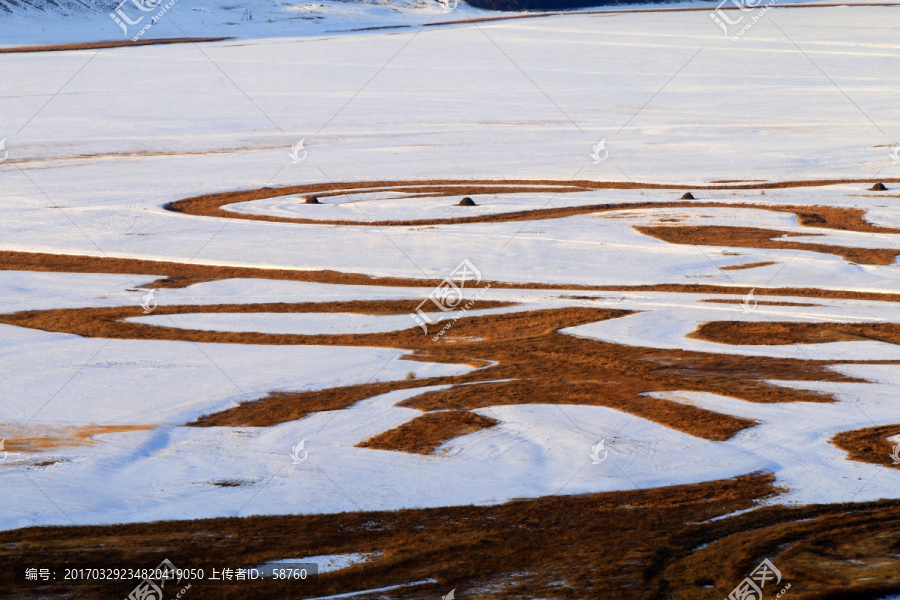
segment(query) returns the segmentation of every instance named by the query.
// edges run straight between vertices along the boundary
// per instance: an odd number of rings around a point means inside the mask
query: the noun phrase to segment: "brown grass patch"
[[[643,234],[674,244],[772,249],[790,249],[837,255],[848,261],[860,264],[892,265],[900,253],[898,250],[864,248],[793,242],[782,239],[772,239],[786,237],[804,237],[812,234],[806,234],[751,227],[709,226],[651,226],[634,228]]]
[[[328,301],[288,303],[284,302],[270,303],[223,304],[205,305],[177,305],[157,306],[151,314],[156,315],[214,313],[311,313],[379,315],[397,315],[413,313],[422,301],[418,299],[410,300],[390,300]],[[517,303],[500,301],[478,300],[479,309],[491,309],[512,306]]]
[[[168,44],[213,42],[234,39],[230,37],[187,37],[183,38],[145,39],[134,41],[129,40],[60,44],[23,46],[0,48],[0,54],[14,53],[52,52],[63,51],[97,49]]]
[[[896,464],[892,458],[894,444],[889,442],[888,438],[900,434],[900,424],[890,424],[892,425],[877,426],[842,432],[834,436],[831,441],[835,446],[847,452],[849,459],[864,462],[900,469],[900,464]]]
[[[400,405],[423,410],[447,410],[474,409],[497,405],[541,403],[567,405],[579,404],[601,406],[617,409],[692,435],[715,441],[725,441],[745,428],[757,425],[758,421],[731,416],[676,402],[645,396],[635,389],[636,382],[629,377],[620,377],[618,381],[592,382],[546,381],[523,381],[488,383],[478,386],[460,386],[444,391],[433,391],[400,403]],[[612,388],[622,383],[624,379],[627,384],[627,392],[618,394],[612,394]]]
[[[313,411],[346,408],[358,400],[391,390],[437,384],[485,383],[479,386],[460,386],[410,399],[403,404],[422,410],[468,410],[501,404],[585,404],[617,408],[706,439],[723,440],[755,422],[645,395],[649,391],[695,391],[715,393],[757,402],[830,401],[829,395],[772,385],[765,380],[858,381],[827,369],[832,362],[721,355],[686,351],[632,347],[565,335],[558,329],[625,316],[627,311],[577,307],[462,318],[452,328],[460,342],[435,344],[416,327],[397,332],[355,335],[304,335],[201,331],[123,322],[124,317],[142,315],[140,307],[118,307],[29,311],[0,316],[1,323],[92,337],[124,339],[149,339],[213,343],[278,344],[385,347],[412,350],[409,359],[454,364],[485,364],[488,360],[498,364],[457,377],[443,377],[306,392],[278,394],[199,419],[195,425],[267,426],[301,417]],[[159,307],[173,313],[181,307]]]
[[[890,302],[900,302],[900,294],[849,290],[813,288],[765,288],[745,286],[731,286],[700,284],[655,284],[651,285],[627,286],[604,286],[600,288],[583,288],[599,291],[673,292],[677,293],[745,295],[753,290],[756,295],[781,296],[788,296],[850,300],[864,300]]]
[[[33,564],[61,568],[76,565],[154,567],[165,557],[181,568],[221,569],[223,565],[252,566],[279,559],[334,553],[381,552],[373,561],[319,577],[314,585],[272,580],[249,582],[193,581],[189,595],[195,599],[309,598],[435,579],[435,584],[378,593],[378,598],[437,598],[454,588],[460,598],[525,598],[652,600],[661,598],[721,600],[765,557],[770,558],[792,585],[791,596],[803,600],[822,596],[828,589],[845,588],[849,598],[865,598],[899,588],[900,565],[894,557],[900,548],[900,501],[790,508],[769,507],[715,521],[709,519],[753,507],[755,502],[777,493],[770,475],[755,475],[729,480],[645,490],[520,500],[498,505],[319,515],[269,516],[97,526],[27,528],[3,532],[0,547],[0,584],[11,598],[29,599],[54,595],[122,600],[135,586],[135,581],[27,583],[18,571]]]
[[[783,345],[824,343],[854,341],[877,341],[900,345],[900,323],[841,323],[821,322],[817,323],[799,322],[750,322],[716,321],[703,324],[690,334],[692,338],[732,345]]]
[[[371,383],[300,392],[274,392],[260,399],[241,403],[235,407],[200,417],[188,426],[264,427],[300,419],[314,412],[346,409],[362,400],[393,391],[442,383],[459,378],[447,377],[416,380],[406,380]]]
[[[415,279],[392,277],[376,277],[363,274],[321,270],[306,270],[224,266],[122,258],[85,256],[9,251],[0,251],[0,270],[17,270],[21,271],[158,275],[166,279],[153,282],[144,287],[163,288],[180,288],[203,282],[237,278],[296,281],[348,285],[363,285],[397,287],[426,287],[439,285],[440,279]],[[882,301],[889,302],[900,302],[900,294],[881,292],[808,288],[769,288],[699,284],[608,285],[598,286],[567,284],[489,282],[485,280],[484,285],[489,283],[493,289],[529,289],[575,291],[623,291],[745,295],[753,289],[760,295]]]
[[[423,454],[431,454],[445,441],[496,425],[500,421],[464,410],[451,410],[426,413],[394,429],[382,433],[359,444],[358,447]]]
[[[682,189],[677,185],[624,182],[529,180],[440,180],[418,181],[409,180],[386,182],[358,182],[315,184],[218,193],[187,198],[166,204],[164,208],[173,212],[212,217],[316,225],[363,226],[419,226],[554,219],[606,211],[712,207],[749,208],[796,214],[800,225],[876,233],[899,233],[899,229],[877,226],[864,219],[865,210],[853,208],[818,206],[801,206],[691,201],[623,203],[609,203],[569,207],[536,209],[493,214],[417,220],[361,221],[337,219],[314,219],[240,213],[223,210],[226,205],[276,197],[295,195],[308,198],[314,195],[319,198],[363,192],[401,191],[417,197],[468,196],[472,195],[535,192],[571,193],[602,189]],[[708,185],[699,189],[753,189],[831,185],[834,181],[793,182],[746,184],[734,186]]]
[[[720,267],[720,270],[726,271],[735,270],[740,270],[760,267],[773,265],[778,263],[774,261],[762,261],[758,262],[755,262],[738,265],[727,266],[725,267]]]
[[[782,301],[756,301],[755,304],[766,306],[805,306],[809,307],[822,306],[818,304]],[[745,303],[742,299],[705,298],[707,299],[701,299],[700,302],[730,304],[740,305]]]
[[[153,429],[155,425],[99,425],[72,427],[59,427],[36,425],[20,431],[5,440],[4,450],[11,452],[38,453],[59,448],[75,447],[83,445],[96,443],[95,436],[106,434],[148,430]]]
[[[325,270],[277,269],[249,267],[237,267],[122,258],[100,257],[8,251],[0,251],[0,269],[27,271],[158,275],[167,277],[146,286],[157,288],[180,288],[203,282],[240,278],[251,278],[351,285],[387,286],[392,287],[422,287],[435,286],[441,282],[437,279],[417,279],[381,277]]]

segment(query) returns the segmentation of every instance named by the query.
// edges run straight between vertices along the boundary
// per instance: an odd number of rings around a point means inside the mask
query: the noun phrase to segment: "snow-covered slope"
[[[888,154],[900,133],[896,7],[774,9],[737,43],[723,37],[707,12],[577,15],[347,35],[327,31],[445,14],[439,6],[324,4],[294,18],[275,18],[254,7],[252,22],[219,3],[181,3],[147,35],[240,35],[248,40],[33,54],[0,54],[1,92],[0,249],[439,278],[468,257],[489,280],[581,284],[704,284],[898,291],[899,266],[854,264],[837,256],[800,250],[674,245],[640,234],[633,226],[657,219],[802,230],[792,215],[759,209],[724,210],[713,208],[430,227],[321,226],[201,217],[165,211],[170,201],[210,192],[315,182],[446,178],[528,178],[674,182],[688,186],[716,179],[898,178],[900,167]],[[370,348],[281,347],[96,339],[2,326],[0,330],[0,421],[9,427],[62,428],[89,425],[154,425],[151,430],[103,435],[94,444],[45,453],[56,464],[40,467],[19,455],[0,466],[0,527],[238,514],[340,511],[355,507],[315,469],[319,466],[365,509],[498,502],[507,498],[624,489],[706,480],[764,469],[792,492],[779,500],[846,501],[898,496],[897,472],[848,460],[826,438],[842,428],[896,422],[896,365],[840,366],[873,382],[841,385],[847,400],[828,405],[752,405],[732,399],[666,390],[672,399],[760,419],[761,424],[726,442],[710,442],[605,407],[564,407],[581,431],[555,406],[494,406],[480,410],[502,424],[449,441],[437,457],[357,448],[354,444],[420,414],[395,404],[418,390],[405,390],[270,428],[184,428],[184,422],[270,391],[314,389],[371,381],[464,372],[471,367],[404,360],[402,351]],[[569,332],[634,345],[691,347],[682,335],[702,319],[741,314],[735,305],[699,305],[696,297],[613,294],[595,304],[645,310],[642,314]],[[64,306],[138,305],[141,295],[126,290],[165,273],[120,275],[7,273],[0,277],[0,312]],[[424,297],[429,291],[239,280],[161,291],[160,304]],[[851,207],[870,211],[872,222],[900,227],[896,192],[868,192],[862,184],[814,188],[697,192],[701,200]],[[42,16],[30,10],[0,18],[2,44],[112,39],[122,33],[108,15]],[[683,190],[600,190],[570,198],[538,193],[507,199],[477,198],[490,211],[581,203],[677,200]],[[842,302],[820,308],[759,308],[761,317],[893,320],[897,314],[874,303]],[[382,218],[455,214],[448,202],[387,199],[360,202],[356,207]],[[896,235],[816,230],[822,243],[897,248]],[[349,211],[351,207],[298,206],[283,200],[243,205],[244,211],[297,216],[308,210]],[[803,349],[842,359],[854,352],[877,358],[888,346],[859,343]],[[607,436],[611,457],[603,466],[589,463],[590,447]],[[301,439],[308,439],[309,461],[294,466],[289,452]],[[245,316],[230,326],[256,330],[274,325]],[[756,347],[727,351],[787,355],[788,348]],[[182,325],[222,327],[213,317],[190,317]],[[546,293],[507,291],[535,304],[548,301]],[[309,155],[295,164],[289,151],[302,138]],[[590,149],[604,138],[610,155],[595,162]],[[778,264],[732,271],[720,269],[751,261]],[[304,331],[308,322],[275,323]],[[45,494],[24,481],[23,468]]]
[[[492,14],[460,3],[448,11],[448,6],[436,0],[315,0],[307,2],[276,2],[268,0],[208,0],[201,2],[189,0],[128,0],[124,2],[105,0],[0,0],[0,46],[31,44],[50,44],[132,39],[155,15],[160,17],[154,25],[140,34],[141,39],[231,36],[241,38],[315,35],[376,27],[406,26]]]

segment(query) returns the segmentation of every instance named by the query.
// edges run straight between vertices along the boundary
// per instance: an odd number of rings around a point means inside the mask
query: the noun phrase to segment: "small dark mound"
[[[881,182],[874,184],[870,189],[870,191],[887,191],[887,187],[882,183]]]
[[[458,204],[458,206],[476,206],[476,204],[472,198],[470,197],[464,197]]]
[[[318,198],[314,196],[307,197],[305,203],[308,204],[320,204]]]
[[[691,200],[695,199],[694,195],[692,193],[688,192],[681,197],[682,200]]]

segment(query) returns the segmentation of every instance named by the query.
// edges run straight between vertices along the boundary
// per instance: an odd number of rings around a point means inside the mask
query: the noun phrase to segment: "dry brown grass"
[[[0,48],[0,54],[9,53],[20,53],[49,52],[126,47],[168,44],[213,42],[234,39],[230,37],[186,37],[184,38],[149,39],[142,39],[135,41],[127,40],[61,44],[23,46]]]
[[[613,285],[595,289],[599,291],[671,292],[679,293],[745,295],[752,291],[757,296],[787,296],[849,300],[864,300],[890,302],[900,302],[900,294],[849,290],[814,288],[766,288],[743,286],[730,286],[699,284],[654,284],[652,285],[626,286]]]
[[[499,421],[466,410],[451,410],[426,413],[396,428],[373,437],[357,445],[366,448],[422,454],[431,454],[445,441],[497,425]]]
[[[760,267],[773,265],[779,263],[772,261],[762,261],[758,262],[755,262],[738,265],[727,266],[719,268],[724,271],[736,270],[740,270]]]
[[[900,435],[900,424],[890,424],[892,425],[877,426],[842,432],[834,436],[831,441],[837,447],[847,452],[850,459],[900,469],[900,464],[896,464],[892,458],[893,444],[888,441],[889,437]]]
[[[702,324],[696,331],[691,333],[689,337],[718,343],[734,345],[784,345],[841,342],[850,341],[879,341],[894,344],[900,344],[900,323],[840,323],[820,322],[816,323],[802,322],[750,322],[716,321]]]
[[[670,243],[677,244],[772,249],[789,249],[837,255],[848,261],[860,264],[887,265],[893,264],[900,250],[863,248],[789,241],[784,239],[772,239],[787,237],[803,237],[812,235],[751,227],[709,226],[651,226],[634,228],[641,233]]]
[[[506,222],[513,221],[554,219],[600,212],[629,210],[715,207],[748,208],[795,214],[800,224],[805,226],[875,233],[899,233],[898,229],[875,225],[865,220],[865,210],[841,207],[776,205],[691,201],[620,203],[610,203],[558,208],[547,208],[482,215],[471,215],[449,218],[372,221],[359,221],[336,219],[315,219],[241,213],[223,210],[230,204],[290,195],[321,198],[363,192],[402,191],[414,197],[435,197],[534,192],[570,193],[602,189],[681,189],[672,185],[619,182],[532,180],[438,180],[420,181],[409,180],[386,182],[356,182],[304,185],[209,194],[180,200],[168,204],[163,207],[174,212],[222,218],[318,225],[363,226],[415,226]],[[708,185],[699,189],[719,190],[726,189],[757,189],[781,187],[801,187],[833,184],[834,180],[809,182],[755,183],[739,185]]]
[[[157,288],[178,288],[204,282],[236,278],[314,282],[334,284],[403,287],[428,287],[440,284],[439,280],[381,277],[324,270],[305,270],[224,266],[122,258],[6,251],[0,251],[0,270],[52,272],[131,274],[158,275],[167,277],[146,286]],[[622,291],[744,295],[751,291],[751,287],[694,284],[612,285],[596,286],[564,284],[492,282],[485,280],[481,284],[490,284],[493,289],[529,289],[575,291]],[[900,294],[877,292],[808,288],[757,288],[752,288],[758,295],[787,296],[895,302],[900,301]]]
[[[249,267],[237,267],[122,258],[100,257],[8,251],[0,251],[0,269],[25,271],[159,275],[167,278],[153,283],[147,287],[163,288],[178,288],[209,281],[239,278],[254,278],[336,284],[402,287],[427,287],[439,284],[440,280],[374,277],[367,275],[326,270],[276,269]]]
[[[811,303],[807,303],[784,301],[756,301],[755,304],[765,306],[820,306],[822,305]],[[744,303],[743,299],[736,299],[708,298],[706,299],[701,299],[700,302],[740,305]]]
[[[372,562],[318,577],[317,584],[305,585],[268,580],[261,582],[194,582],[188,594],[198,600],[304,598],[351,592],[434,578],[436,583],[357,597],[363,599],[438,598],[454,587],[458,598],[529,598],[651,600],[662,598],[721,600],[765,557],[771,558],[792,587],[790,596],[802,600],[844,588],[848,598],[871,598],[874,591],[900,590],[900,565],[894,557],[900,549],[900,501],[795,508],[770,507],[714,521],[709,519],[753,507],[753,503],[777,493],[771,475],[754,475],[730,480],[645,490],[520,500],[498,505],[319,515],[269,516],[97,526],[27,528],[0,533],[0,583],[9,599],[31,599],[56,595],[100,600],[125,598],[136,583],[75,583],[40,585],[9,579],[14,567],[37,564],[51,566],[82,564],[153,567],[166,557],[180,568],[254,566],[272,560],[332,553],[381,552]]]
[[[397,390],[408,389],[434,384],[446,383],[458,378],[443,377],[414,380],[406,380],[371,383],[300,392],[274,392],[260,399],[241,403],[235,407],[207,415],[202,416],[188,426],[263,427],[300,419],[315,412],[345,409],[362,400]]]
[[[460,376],[373,384],[328,390],[278,394],[199,419],[195,425],[268,426],[299,418],[313,411],[345,408],[357,401],[386,391],[427,385],[484,382],[477,386],[456,385],[449,390],[428,393],[403,403],[421,410],[468,410],[501,404],[582,404],[613,407],[706,439],[725,440],[754,422],[663,399],[647,397],[646,392],[674,390],[710,392],[757,402],[830,401],[831,396],[769,384],[766,380],[856,381],[826,368],[832,363],[631,347],[565,335],[558,329],[624,316],[629,312],[579,307],[461,318],[452,329],[459,342],[437,344],[415,327],[397,332],[356,335],[296,335],[201,331],[123,322],[122,318],[142,315],[140,307],[119,307],[29,311],[0,316],[1,323],[92,337],[127,339],[147,339],[217,343],[326,345],[402,348],[413,352],[410,359],[443,363],[482,365],[490,361],[498,364]],[[167,306],[162,314],[180,311],[180,307]]]

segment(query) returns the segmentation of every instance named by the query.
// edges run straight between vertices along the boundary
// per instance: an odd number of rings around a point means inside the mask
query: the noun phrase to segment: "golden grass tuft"
[[[900,435],[900,424],[889,424],[891,425],[875,426],[849,431],[841,432],[834,436],[831,441],[837,447],[847,452],[850,459],[900,469],[900,463],[895,462],[892,455],[895,444],[888,441],[890,437]]]
[[[813,235],[750,227],[712,226],[652,226],[634,228],[641,233],[674,244],[771,249],[789,249],[836,255],[848,261],[860,264],[892,265],[900,254],[899,250],[850,247],[821,244],[793,242],[783,239],[772,239],[787,237],[801,237]]]
[[[492,427],[500,421],[464,410],[451,410],[426,413],[394,429],[384,432],[357,445],[366,448],[424,454],[431,454],[445,441],[483,429]]]
[[[823,381],[857,381],[828,369],[833,362],[766,358],[634,347],[560,334],[559,329],[625,316],[629,311],[574,307],[461,318],[452,327],[456,342],[434,342],[417,328],[378,334],[306,335],[203,331],[162,327],[122,321],[125,317],[142,315],[140,307],[49,309],[0,315],[0,323],[91,337],[247,344],[355,346],[398,348],[410,351],[408,359],[452,364],[493,365],[462,375],[301,392],[281,392],[201,418],[192,425],[221,426],[268,426],[302,417],[314,411],[344,409],[359,400],[392,390],[439,384],[453,384],[452,389],[427,393],[402,403],[421,410],[471,410],[493,405],[538,403],[549,404],[582,404],[612,407],[706,439],[725,440],[755,422],[647,395],[651,391],[694,391],[715,393],[757,402],[832,401],[829,395],[774,385],[768,380]],[[160,306],[161,314],[200,310],[213,312],[230,309],[229,305],[197,307]],[[423,446],[434,441],[433,436],[423,429]],[[483,381],[479,386],[456,385]],[[363,302],[355,310],[366,311]]]
[[[697,339],[731,345],[781,345],[827,343],[854,341],[877,341],[894,344],[900,344],[900,323],[885,323],[781,322],[754,322],[716,321],[703,324],[688,336]]]
[[[457,597],[506,599],[543,597],[573,600],[588,598],[721,600],[766,556],[792,585],[790,596],[805,600],[840,591],[844,598],[868,599],[900,590],[900,563],[894,558],[900,548],[900,501],[795,507],[771,506],[717,520],[710,520],[753,507],[778,493],[771,475],[755,475],[728,480],[662,488],[511,501],[497,505],[313,515],[258,516],[100,526],[34,527],[4,532],[0,552],[0,586],[10,598],[67,597],[120,600],[134,588],[135,582],[59,582],[45,585],[12,578],[13,568],[32,564],[154,567],[165,557],[181,568],[254,566],[273,560],[334,553],[379,552],[373,561],[319,577],[315,584],[268,580],[256,582],[193,582],[189,595],[195,599],[311,598],[433,579],[437,583],[379,593],[378,598],[438,598],[456,587]]]

